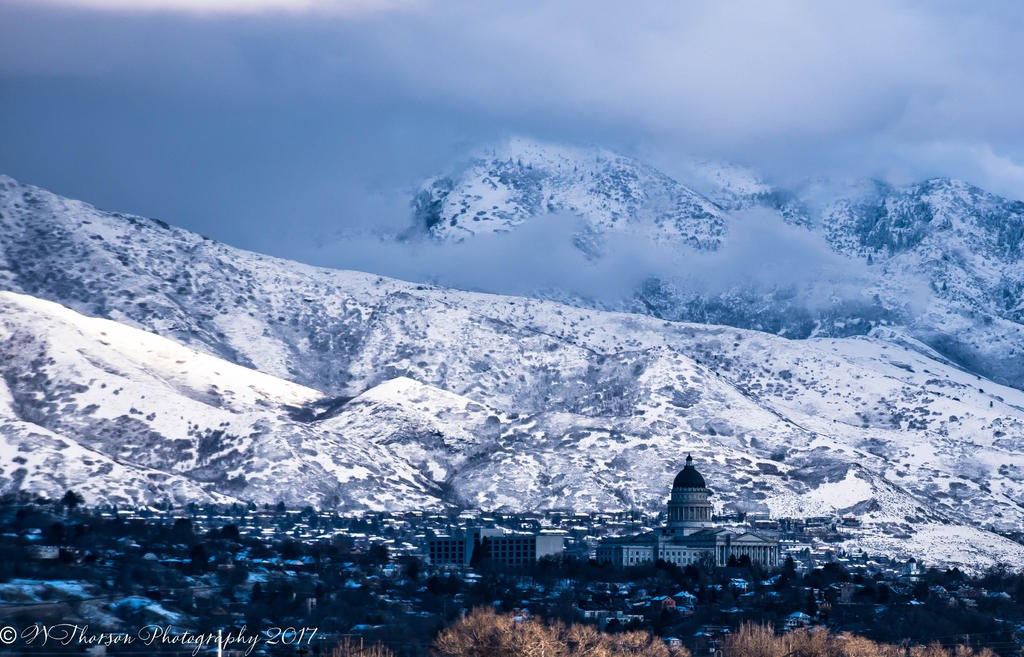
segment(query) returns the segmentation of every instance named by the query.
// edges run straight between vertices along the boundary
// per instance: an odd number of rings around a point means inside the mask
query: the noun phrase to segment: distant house
[[[59,558],[60,554],[60,549],[58,546],[42,545],[36,545],[32,547],[31,553],[34,558],[40,560],[54,560]]]
[[[666,596],[658,596],[651,598],[650,603],[649,601],[652,616],[657,616],[666,611],[672,612],[676,610],[676,602],[672,597]]]
[[[690,607],[694,606],[697,601],[697,596],[685,590],[677,593],[672,596],[677,604],[677,606]]]
[[[794,612],[787,616],[784,623],[784,627],[788,630],[793,630],[810,625],[812,618],[807,614],[803,612]]]

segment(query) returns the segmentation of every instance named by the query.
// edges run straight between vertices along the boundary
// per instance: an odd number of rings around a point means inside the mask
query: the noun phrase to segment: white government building
[[[687,456],[685,467],[675,478],[668,506],[668,521],[666,526],[649,533],[603,540],[597,549],[596,558],[598,562],[624,566],[632,566],[661,560],[683,566],[697,563],[705,553],[711,554],[717,567],[726,565],[732,556],[737,560],[746,555],[752,562],[774,567],[779,561],[778,540],[747,532],[741,532],[729,528],[715,527],[712,517],[713,507],[709,500],[710,493],[703,478],[693,465],[693,457]]]

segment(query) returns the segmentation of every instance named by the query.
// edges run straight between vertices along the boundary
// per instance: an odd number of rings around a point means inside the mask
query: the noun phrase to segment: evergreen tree
[[[63,497],[61,498],[60,503],[68,509],[73,510],[80,504],[84,502],[84,499],[78,494],[72,490],[67,490]]]

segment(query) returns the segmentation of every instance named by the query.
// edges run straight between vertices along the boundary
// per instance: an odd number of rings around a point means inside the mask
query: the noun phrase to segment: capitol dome
[[[700,473],[694,468],[692,456],[688,455],[684,469],[678,473],[673,483],[673,488],[706,488],[706,484],[704,479]]]

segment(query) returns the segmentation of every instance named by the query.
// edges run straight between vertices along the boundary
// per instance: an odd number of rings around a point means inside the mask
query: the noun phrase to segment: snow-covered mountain
[[[601,149],[585,149],[515,139],[481,154],[453,173],[427,181],[413,199],[414,229],[441,241],[465,241],[484,233],[513,232],[527,222],[542,222],[567,212],[583,221],[572,240],[594,262],[629,244],[627,256],[642,276],[632,290],[616,298],[591,298],[549,283],[535,295],[591,307],[649,314],[664,319],[730,325],[794,337],[866,335],[879,327],[898,327],[959,365],[1000,382],[1024,389],[1024,202],[1006,200],[959,181],[938,178],[900,188],[873,181],[840,184],[814,181],[789,190],[769,185],[751,171],[738,166],[695,161],[679,166],[679,182],[642,162]],[[645,239],[650,257],[635,243]]]
[[[0,437],[4,442],[0,490],[33,489],[55,496],[71,486],[89,500],[246,499],[357,509],[404,509],[443,505],[514,509],[569,507],[580,509],[660,508],[686,453],[693,453],[714,491],[718,509],[767,509],[776,515],[805,516],[836,511],[861,517],[872,548],[922,554],[979,567],[998,559],[1024,566],[1024,546],[995,534],[1024,528],[1024,393],[962,370],[902,329],[877,330],[870,336],[793,340],[762,332],[566,306],[554,302],[457,291],[347,271],[325,270],[238,250],[153,220],[110,213],[2,177],[0,188],[0,330]]]
[[[459,239],[478,234],[507,231],[535,217],[553,213],[565,212],[586,217],[590,231],[603,238],[625,234],[640,235],[653,241],[692,245],[698,248],[714,248],[720,244],[725,223],[722,208],[653,168],[609,151],[550,146],[522,139],[512,139],[506,149],[491,151],[489,158],[475,160],[455,178],[441,177],[429,181],[413,200],[416,224],[443,239]]]

